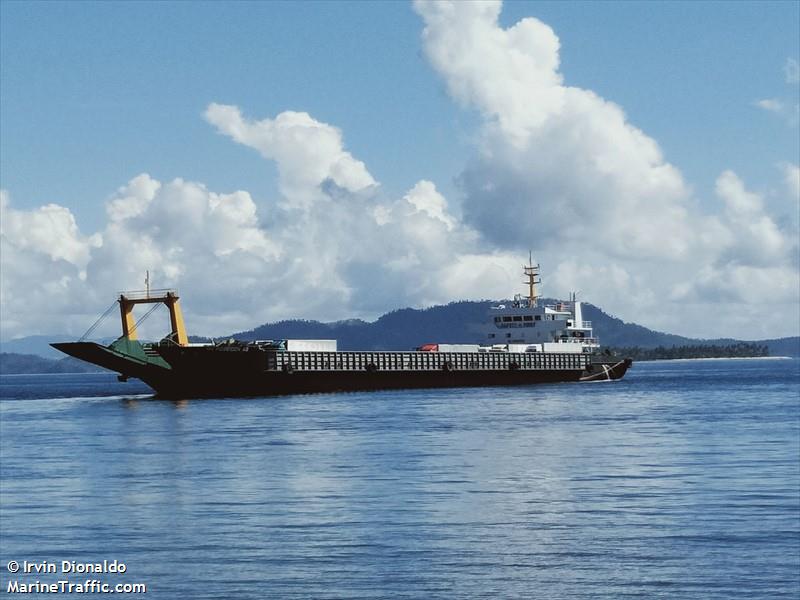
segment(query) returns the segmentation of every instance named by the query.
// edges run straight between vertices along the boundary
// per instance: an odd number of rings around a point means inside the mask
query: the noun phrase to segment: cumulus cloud
[[[330,319],[372,316],[398,307],[427,305],[465,298],[503,298],[519,290],[519,270],[529,248],[534,248],[545,271],[545,294],[564,297],[571,290],[619,315],[661,329],[698,336],[770,336],[798,330],[797,226],[771,218],[762,192],[752,190],[731,170],[719,175],[715,188],[717,210],[705,213],[678,169],[666,160],[656,141],[629,122],[622,108],[590,91],[569,85],[560,70],[560,41],[550,26],[529,17],[506,29],[499,25],[499,2],[441,2],[414,4],[424,23],[424,52],[458,104],[476,110],[482,118],[475,154],[458,177],[462,197],[446,199],[431,180],[410,183],[407,193],[392,197],[384,192],[365,164],[347,150],[342,131],[303,112],[286,111],[268,118],[245,116],[236,105],[209,104],[203,116],[218,132],[277,165],[279,195],[274,198],[255,198],[245,190],[213,191],[200,182],[177,179],[161,182],[143,172],[118,189],[106,203],[107,224],[92,236],[81,232],[69,209],[55,204],[32,210],[15,209],[5,191],[2,195],[2,337],[69,330],[79,334],[120,290],[139,287],[147,269],[155,286],[180,288],[190,331],[205,334],[227,333],[272,320],[294,317]],[[795,211],[799,185],[797,165],[784,166],[784,179]],[[752,308],[770,299],[773,318],[753,323]]]
[[[464,254],[471,252],[479,235],[473,229],[458,222],[450,212],[447,201],[430,181],[420,180],[401,199],[386,198],[363,162],[355,158],[345,149],[341,132],[331,125],[317,121],[305,113],[282,113],[273,119],[245,119],[237,107],[211,104],[204,115],[219,132],[275,161],[277,165],[282,196],[279,207],[292,216],[280,219],[282,230],[276,233],[282,242],[287,259],[299,261],[295,279],[310,287],[309,297],[322,298],[322,306],[309,307],[308,314],[331,314],[329,306],[350,307],[335,314],[346,317],[346,309],[359,314],[370,314],[405,304],[419,305],[451,300],[460,285],[452,274]],[[510,255],[490,251],[481,255],[505,272],[506,266],[520,262]],[[479,274],[464,275],[474,295],[480,284]]]
[[[0,194],[0,209],[3,217],[0,223],[0,230],[8,245],[8,250],[28,251],[47,257],[53,262],[63,261],[77,268],[81,274],[88,263],[91,246],[100,243],[98,238],[89,239],[80,234],[74,217],[67,208],[54,204],[49,204],[31,211],[19,211],[11,207],[8,192],[4,190]]]
[[[391,308],[445,302],[465,296],[504,296],[520,266],[518,256],[490,249],[480,251],[479,234],[453,217],[445,199],[432,181],[420,180],[402,198],[386,198],[364,164],[345,150],[341,133],[334,127],[298,113],[282,113],[273,119],[248,120],[237,107],[211,104],[205,115],[221,132],[278,163],[280,197],[266,201],[272,205],[268,222],[259,221],[256,203],[248,192],[217,193],[200,183],[179,179],[161,183],[144,172],[119,188],[106,204],[107,225],[91,238],[81,235],[68,208],[51,206],[32,211],[15,211],[3,196],[3,290],[15,290],[12,304],[4,299],[3,336],[31,332],[32,323],[41,332],[64,330],[59,315],[68,310],[82,317],[84,327],[92,322],[86,311],[100,312],[115,291],[140,287],[147,269],[156,287],[177,287],[185,298],[186,319],[193,332],[218,334],[251,327],[266,321],[292,317],[327,319],[372,316]],[[25,304],[26,286],[38,289],[43,302]],[[7,259],[17,260],[17,252],[26,254],[19,269],[6,268]],[[32,281],[29,270],[45,274],[41,281]],[[98,298],[97,290],[105,290],[110,296]],[[50,273],[44,269],[43,262],[53,263]],[[54,294],[54,280],[64,289]]]
[[[761,196],[748,192],[734,172],[722,173],[716,187],[722,206],[718,214],[703,214],[679,170],[664,159],[657,142],[629,122],[622,108],[588,90],[568,85],[559,69],[559,39],[548,25],[530,17],[504,29],[499,23],[501,3],[417,2],[413,5],[424,21],[423,41],[425,53],[457,102],[482,114],[483,124],[478,151],[460,176],[465,221],[495,245],[507,249],[538,248],[558,294],[580,288],[592,300],[606,307],[615,306],[629,318],[657,326],[656,314],[670,329],[692,334],[691,326],[710,330],[683,302],[714,302],[724,294],[740,303],[753,299],[741,275],[770,266],[771,277],[758,277],[759,293],[780,298],[795,330],[797,325],[796,265],[791,264],[797,232],[782,230],[766,213]],[[762,108],[784,112],[785,105],[765,100]]]
[[[426,53],[456,99],[479,110],[485,119],[481,152],[459,178],[465,193],[464,213],[467,221],[483,230],[496,244],[520,247],[534,242],[537,247],[555,248],[601,234],[604,245],[616,256],[631,255],[684,257],[690,250],[686,231],[692,229],[686,214],[687,189],[678,170],[664,160],[657,143],[627,121],[621,108],[589,91],[564,85],[559,69],[559,41],[550,26],[530,17],[505,30],[498,25],[500,3],[420,2],[415,5],[425,21],[424,40]],[[650,217],[656,208],[661,213],[657,222]]]
[[[337,128],[313,119],[308,113],[287,111],[280,113],[276,118],[250,121],[243,117],[238,107],[213,103],[206,109],[205,118],[221,132],[239,143],[258,150],[264,158],[275,161],[279,169],[281,190],[285,199],[291,202],[293,206],[306,207],[319,197],[319,186],[327,180],[348,192],[356,192],[376,184],[363,162],[355,159],[343,149],[342,134]]]
[[[726,171],[716,180],[716,194],[725,205],[726,226],[732,235],[720,256],[723,261],[751,267],[769,267],[780,263],[787,254],[791,244],[789,237],[780,231],[774,220],[765,213],[763,197],[759,194],[747,190],[738,176],[731,171]]]
[[[448,231],[452,231],[456,226],[455,220],[448,212],[446,199],[436,190],[435,186],[432,182],[423,180],[417,183],[414,187],[403,199],[418,210],[427,214],[427,215],[444,223]]]
[[[81,234],[73,215],[68,208],[53,203],[31,210],[20,210],[13,207],[8,191],[2,190],[0,194],[0,302],[2,306],[0,328],[5,336],[28,331],[40,321],[50,318],[61,321],[68,314],[82,313],[80,300],[85,286],[86,271],[91,259],[91,252],[102,243],[101,235],[87,236]]]

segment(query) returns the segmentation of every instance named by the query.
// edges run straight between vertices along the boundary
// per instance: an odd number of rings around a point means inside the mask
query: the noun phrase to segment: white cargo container
[[[479,348],[479,344],[438,344],[438,352],[477,352]]]
[[[545,352],[572,353],[583,353],[583,345],[578,343],[544,343],[542,345]]]
[[[509,353],[523,353],[527,351],[529,344],[508,344],[507,349]]]
[[[296,340],[290,339],[286,341],[286,349],[289,351],[304,351],[302,352],[312,351],[333,352],[337,351],[337,340]]]

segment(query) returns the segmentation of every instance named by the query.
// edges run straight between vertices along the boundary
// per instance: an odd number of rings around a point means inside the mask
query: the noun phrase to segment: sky
[[[4,2],[0,6],[0,339],[59,333],[80,335],[122,290],[142,288],[146,269],[156,287],[178,288],[191,334],[220,335],[287,318],[370,319],[397,308],[428,306],[463,299],[502,299],[523,291],[521,269],[530,249],[542,267],[544,295],[565,298],[571,291],[626,321],[694,337],[769,338],[800,334],[800,146],[799,119],[800,3],[794,2],[433,2],[174,2]]]

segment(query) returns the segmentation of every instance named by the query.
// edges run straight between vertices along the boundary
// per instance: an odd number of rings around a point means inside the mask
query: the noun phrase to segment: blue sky
[[[245,190],[251,197],[261,222],[274,218],[282,193],[277,164],[251,143],[232,143],[230,130],[204,116],[211,103],[238,107],[247,120],[272,119],[284,111],[307,112],[314,120],[340,129],[345,151],[366,165],[385,202],[403,197],[421,180],[432,182],[456,220],[463,218],[480,239],[464,251],[500,254],[525,256],[528,245],[537,251],[541,230],[530,229],[530,242],[501,240],[500,223],[485,223],[463,177],[486,150],[483,136],[494,107],[453,93],[453,74],[435,63],[421,35],[429,17],[405,2],[207,3],[4,2],[0,4],[0,184],[20,214],[53,202],[71,212],[84,241],[107,228],[106,204],[129,180],[143,173],[163,184],[179,177],[219,194]],[[760,203],[791,244],[796,236],[797,205],[783,192],[786,166],[800,163],[800,141],[797,124],[798,85],[784,73],[800,55],[800,2],[650,2],[646,3],[514,2],[502,6],[497,27],[505,29],[530,16],[551,27],[560,42],[560,71],[564,85],[586,90],[622,108],[629,124],[656,142],[665,161],[680,171],[688,191],[682,201],[707,216],[719,211],[719,176],[729,170]],[[371,316],[396,307],[391,301],[418,305],[447,300],[447,292],[479,297],[498,296],[497,286],[481,294],[476,285],[379,298],[363,305],[351,298],[366,293],[355,280],[343,275],[342,294],[325,305],[339,308],[313,315],[314,306],[283,306],[283,312],[257,313],[253,319],[298,316],[329,318]],[[733,314],[748,306],[748,299],[696,291],[682,295],[682,302],[697,305],[696,316],[684,321],[678,305],[669,317],[651,319],[648,325],[689,334],[709,302],[729,302]],[[641,320],[647,314],[626,306],[606,306],[616,298],[597,289],[594,301],[620,316]],[[363,257],[329,265],[340,273],[381,271],[381,265],[365,266]],[[738,335],[743,322],[732,319],[702,332],[709,335]],[[797,334],[796,301],[790,293],[785,299],[785,323]],[[246,316],[207,322],[197,317],[208,328],[247,325]],[[6,324],[6,338],[33,327],[23,316]],[[782,259],[791,274],[797,269],[796,244]],[[8,278],[3,282],[7,298],[22,283]],[[541,254],[558,257],[558,244],[553,240]],[[754,336],[780,331],[754,327],[745,332]],[[80,266],[92,280],[94,257]],[[584,253],[596,250],[567,243],[564,248]],[[578,276],[560,271],[564,286]],[[66,303],[63,314],[84,318]],[[189,283],[173,273],[170,284]],[[632,274],[636,268],[619,262],[620,269]],[[430,268],[431,277],[449,277]],[[756,103],[771,100],[770,110]]]
[[[269,195],[274,173],[256,157],[219,139],[200,118],[208,102],[235,103],[254,115],[271,115],[286,109],[303,110],[342,129],[353,154],[366,157],[384,185],[401,191],[423,176],[447,187],[469,154],[470,114],[456,110],[420,53],[420,19],[404,2],[213,3],[2,3],[2,180],[19,204],[67,203],[85,226],[101,226],[101,202],[133,174],[146,171],[157,177],[199,179],[218,189],[245,189]],[[534,16],[553,26],[562,41],[562,65],[568,84],[592,89],[623,106],[631,121],[657,139],[667,156],[699,190],[708,193],[718,172],[731,167],[758,187],[769,187],[776,163],[798,157],[798,132],[752,105],[759,98],[797,95],[785,82],[782,70],[787,57],[798,56],[798,2],[667,3],[515,2],[504,5],[501,22],[508,25],[525,16]]]

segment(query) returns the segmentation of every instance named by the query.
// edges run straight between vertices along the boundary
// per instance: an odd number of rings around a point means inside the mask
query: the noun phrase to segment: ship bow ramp
[[[109,346],[105,346],[92,342],[79,341],[75,342],[53,343],[52,347],[68,355],[119,373],[122,379],[133,377],[141,379],[147,382],[168,373],[172,367],[157,354],[148,352],[142,344],[135,340],[131,340],[123,337],[118,339]]]

